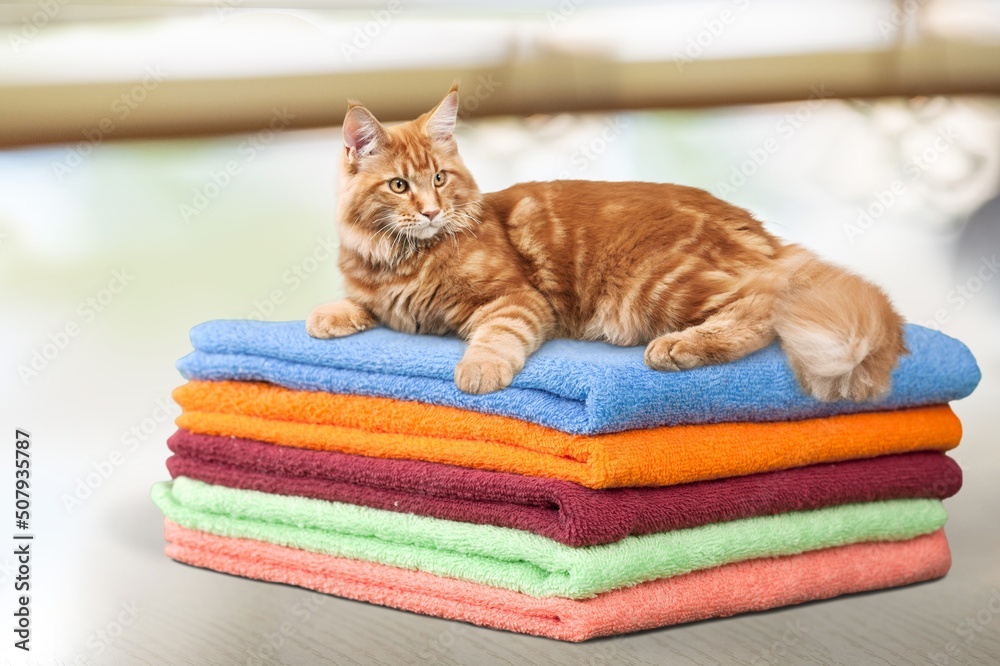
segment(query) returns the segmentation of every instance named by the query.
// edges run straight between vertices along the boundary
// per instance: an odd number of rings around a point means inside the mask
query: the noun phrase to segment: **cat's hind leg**
[[[759,292],[737,298],[724,306],[698,324],[679,331],[667,333],[652,340],[647,346],[645,352],[645,362],[651,369],[670,371],[683,370],[705,365],[726,363],[743,357],[770,344],[775,338],[772,313],[775,295],[768,292]]]

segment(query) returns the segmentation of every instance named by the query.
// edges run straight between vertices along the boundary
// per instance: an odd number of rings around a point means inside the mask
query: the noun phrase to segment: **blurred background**
[[[1000,354],[1000,2],[981,0],[728,0],[691,2],[372,0],[38,0],[0,4],[0,346],[4,351],[0,393],[4,433],[27,429],[33,436],[34,650],[27,656],[3,643],[4,658],[12,663],[521,663],[802,663],[996,663],[1000,649],[1000,584],[996,429]],[[166,444],[177,411],[169,392],[182,381],[172,363],[187,351],[190,326],[211,318],[303,319],[315,305],[341,296],[334,216],[343,114],[347,98],[358,98],[384,122],[406,120],[434,106],[455,79],[461,80],[460,149],[484,192],[522,181],[572,178],[674,182],[696,186],[753,211],[774,232],[861,272],[885,287],[907,318],[960,338],[974,350],[985,375],[977,394],[955,406],[967,431],[956,457],[966,470],[966,488],[948,504],[955,568],[946,580],[933,585],[574,646],[485,630],[191,569],[165,559],[159,513],[147,498],[150,484],[165,477]],[[14,558],[0,554],[0,608],[12,612]],[[12,497],[12,443],[3,445],[0,497]],[[774,647],[793,620],[812,628],[801,641]],[[305,621],[293,609],[306,602],[319,604]],[[976,631],[961,629],[968,617],[979,618]],[[293,634],[275,633],[294,616]]]

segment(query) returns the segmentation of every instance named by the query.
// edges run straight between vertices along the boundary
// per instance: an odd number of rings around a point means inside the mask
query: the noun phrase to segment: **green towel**
[[[152,499],[170,520],[185,527],[226,537],[246,538],[346,558],[371,561],[514,590],[538,597],[551,596],[582,598],[647,581],[754,558],[788,555],[858,542],[903,540],[935,531],[944,525],[947,516],[940,500],[914,499],[843,505],[817,510],[751,518],[693,528],[631,537],[609,544],[576,549],[532,533],[506,528],[457,522],[294,496],[284,496],[212,485],[180,476],[173,481],[154,485]]]

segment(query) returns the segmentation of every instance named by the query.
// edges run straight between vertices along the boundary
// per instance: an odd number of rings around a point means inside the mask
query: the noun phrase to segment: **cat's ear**
[[[377,152],[380,146],[384,144],[387,139],[386,131],[373,115],[362,105],[352,102],[349,107],[344,120],[343,127],[344,142],[348,157],[353,161]]]
[[[430,114],[425,124],[425,130],[432,139],[439,141],[448,141],[453,138],[457,117],[459,100],[457,90],[459,86],[456,82],[446,96]]]

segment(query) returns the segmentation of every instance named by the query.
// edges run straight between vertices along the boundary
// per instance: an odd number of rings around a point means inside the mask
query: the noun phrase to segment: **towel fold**
[[[291,584],[343,597],[504,630],[575,641],[779,607],[854,593],[910,584],[944,576],[950,566],[950,554],[943,530],[901,542],[863,543],[813,551],[788,557],[755,559],[655,581],[609,592],[587,600],[533,597],[503,589],[367,562],[333,557],[246,539],[229,539],[184,528],[166,520],[167,555],[187,564],[261,580]]]
[[[228,537],[248,538],[330,555],[377,562],[510,589],[535,596],[589,597],[620,587],[758,557],[779,556],[866,541],[899,541],[932,532],[943,526],[947,516],[939,499],[913,499],[843,505],[814,510],[751,518],[681,530],[629,537],[611,544],[576,549],[529,532],[391,512],[354,505],[234,489],[181,477],[153,486],[152,497],[168,519],[188,528]]]
[[[735,362],[674,373],[652,371],[643,364],[643,347],[615,347],[606,343],[560,340],[548,342],[530,358],[509,389],[477,397],[459,392],[453,382],[454,369],[466,345],[454,338],[402,334],[381,328],[330,341],[309,338],[302,322],[273,323],[219,320],[194,326],[190,337],[195,350],[177,364],[186,378],[210,380],[248,380],[265,381],[295,389],[355,394],[412,400],[519,418],[573,433],[614,432],[634,428],[709,422],[788,420],[943,403],[969,395],[981,377],[975,360],[963,344],[939,332],[913,325],[906,325],[906,344],[911,354],[903,356],[894,373],[892,393],[877,403],[819,402],[806,395],[798,385],[781,350],[775,344]]]
[[[249,440],[196,434],[180,430],[167,441],[174,455],[166,461],[172,477],[184,476],[212,484],[276,494],[308,497],[451,520],[526,530],[575,547],[615,542],[628,536],[674,530],[749,517],[820,508],[840,504],[907,498],[947,498],[961,488],[961,470],[953,460],[937,452],[910,453],[660,488],[588,489],[570,482],[407,460],[391,460],[290,448]]]
[[[958,445],[962,426],[948,405],[785,422],[763,423],[743,422],[664,427],[593,436],[572,435],[515,419],[391,399],[291,390],[263,383],[193,381],[174,390],[174,398],[184,410],[177,420],[178,427],[201,434],[241,437],[288,446],[388,458],[422,460],[459,466],[566,480],[592,488],[660,486],[779,470],[813,464],[924,450],[946,451]]]

